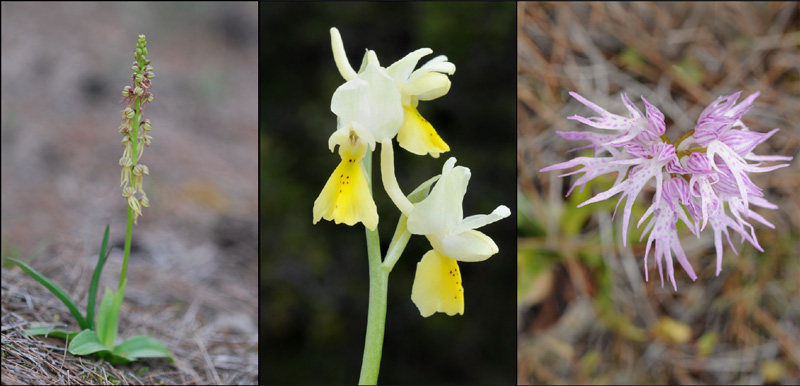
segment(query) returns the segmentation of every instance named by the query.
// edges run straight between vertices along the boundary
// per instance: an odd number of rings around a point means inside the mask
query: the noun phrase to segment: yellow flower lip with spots
[[[449,151],[449,147],[441,138],[430,123],[421,116],[417,109],[420,100],[426,101],[435,99],[447,94],[451,86],[448,76],[455,74],[455,65],[447,61],[447,57],[443,55],[434,58],[415,71],[414,68],[419,60],[433,51],[427,48],[422,48],[407,55],[387,68],[387,72],[394,80],[401,92],[404,111],[404,120],[398,134],[398,144],[409,152],[419,155],[431,154],[434,158],[438,158],[441,153]]]
[[[358,140],[353,131],[353,138],[340,145],[339,152],[342,159],[340,163],[329,178],[319,196],[315,201],[313,209],[313,223],[315,224],[322,218],[333,221],[338,224],[343,223],[352,226],[361,221],[368,229],[374,230],[378,223],[378,213],[373,199],[370,193],[363,167],[362,161],[366,153],[366,144]]]
[[[463,314],[463,290],[461,284],[460,274],[453,276],[452,269],[457,269],[457,261],[474,262],[486,260],[500,250],[490,237],[475,229],[510,216],[510,209],[503,205],[498,206],[491,214],[463,217],[462,203],[471,174],[468,168],[461,166],[455,166],[456,159],[452,157],[444,164],[441,176],[428,197],[416,204],[408,215],[407,227],[410,234],[425,235],[434,249],[428,252],[418,264],[412,291],[412,300],[418,308],[422,316],[426,317],[435,312],[444,312],[450,315]]]
[[[342,160],[331,176],[314,204],[313,213],[313,222],[317,223],[321,218],[351,225],[361,222],[370,230],[374,230],[378,223],[378,214],[369,187],[362,162],[367,150],[367,146],[374,150],[377,141],[391,140],[396,134],[402,124],[402,110],[400,102],[400,94],[392,80],[380,66],[375,52],[367,51],[367,63],[363,71],[342,85],[335,91],[331,101],[331,111],[337,115],[337,129],[329,139],[329,147],[332,152],[338,144]]]
[[[425,254],[418,264],[414,282],[412,288],[412,300],[417,306],[422,316],[427,317],[432,315],[436,312],[443,312],[450,316],[464,313],[464,295],[461,283],[461,275],[455,260],[445,257],[435,250],[431,250]]]

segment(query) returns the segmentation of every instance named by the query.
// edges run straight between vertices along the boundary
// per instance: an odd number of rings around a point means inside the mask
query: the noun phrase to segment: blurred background
[[[363,226],[337,225],[327,220],[312,225],[312,205],[341,158],[328,150],[327,141],[336,128],[336,117],[329,109],[334,90],[344,82],[333,61],[329,28],[339,28],[350,63],[357,68],[366,49],[374,49],[385,67],[417,48],[430,47],[434,52],[419,63],[444,54],[456,65],[450,93],[436,100],[420,103],[420,113],[430,121],[452,150],[438,158],[416,156],[398,148],[395,153],[398,182],[405,193],[439,172],[451,155],[473,172],[464,203],[464,215],[487,214],[503,203],[514,210],[515,159],[514,105],[515,3],[265,3],[260,6],[260,97],[260,162],[261,327],[265,334],[266,360],[260,383],[354,383],[358,379],[362,357],[368,304],[368,267]],[[390,276],[384,347],[379,382],[392,384],[512,383],[515,375],[514,278],[515,223],[510,217],[481,229],[498,243],[500,253],[481,263],[461,263],[466,303],[464,315],[451,317],[439,313],[423,319],[410,297],[416,265],[430,246],[426,239],[414,236]],[[374,185],[382,248],[384,253],[400,215],[379,184]]]
[[[153,145],[145,150],[141,161],[151,169],[144,186],[151,203],[135,226],[126,297],[122,310],[121,336],[150,332],[173,350],[185,383],[255,383],[257,375],[257,218],[258,187],[257,138],[257,3],[2,3],[2,256],[18,257],[66,288],[82,307],[106,223],[110,225],[110,244],[114,246],[99,287],[118,285],[127,212],[119,183],[121,89],[129,84],[137,35],[145,33],[155,76],[153,82],[154,102],[148,105],[144,115],[153,122]],[[6,303],[24,288],[6,292],[6,283],[17,283],[23,272],[3,266],[3,330],[6,334]],[[65,311],[65,323],[75,323]],[[175,376],[175,367],[167,366],[167,371]],[[58,301],[50,306],[65,309]]]
[[[800,145],[800,13],[797,2],[769,3],[519,3],[517,10],[518,182],[518,383],[705,384],[748,383],[793,384],[800,382],[800,214],[798,152]],[[560,138],[554,131],[585,131],[591,128],[566,118],[571,115],[594,116],[594,112],[567,94],[573,90],[616,115],[626,112],[618,94],[625,92],[642,109],[642,95],[666,115],[667,136],[673,140],[694,126],[701,111],[718,97],[743,90],[742,98],[758,90],[761,94],[743,121],[753,130],[765,132],[777,127],[782,129],[754,152],[796,157],[788,167],[752,177],[768,200],[780,206],[780,210],[755,209],[776,227],[754,226],[763,253],[733,237],[738,255],[726,244],[721,275],[715,276],[715,252],[712,232],[705,230],[699,240],[684,231],[682,245],[699,278],[693,283],[682,269],[676,269],[677,292],[667,286],[662,289],[656,271],[651,269],[649,282],[644,282],[644,243],[637,242],[642,228],[630,227],[628,247],[621,247],[620,219],[610,220],[617,198],[577,209],[579,203],[610,187],[615,177],[594,179],[583,192],[563,198],[574,177],[558,178],[559,172],[539,173],[539,169],[574,157],[565,151],[585,144]],[[646,207],[638,200],[632,218],[639,219]]]

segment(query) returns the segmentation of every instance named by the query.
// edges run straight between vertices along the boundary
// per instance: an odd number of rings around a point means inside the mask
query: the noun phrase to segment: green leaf
[[[88,302],[86,320],[90,329],[94,329],[94,312],[99,279],[105,262],[108,256],[106,252],[109,230],[109,226],[107,225],[102,242],[97,265],[96,265],[90,285]]]
[[[76,305],[63,289],[41,274],[32,268],[25,264],[12,258],[7,258],[7,260],[15,264],[47,288],[62,301],[76,319],[81,329],[85,329],[89,328],[88,324],[81,314]]]
[[[113,353],[114,355],[122,357],[132,361],[139,358],[152,357],[164,357],[169,358],[172,363],[173,361],[169,349],[162,343],[150,337],[138,335],[130,338],[114,348]]]
[[[68,349],[69,352],[74,355],[86,355],[96,353],[103,355],[104,354],[111,354],[111,350],[102,344],[101,344],[95,331],[87,329],[78,334],[70,343]]]
[[[69,331],[56,328],[52,326],[41,325],[36,325],[24,330],[24,334],[25,333],[31,336],[37,336],[54,337],[62,339],[66,339],[72,341],[81,331]]]
[[[127,280],[126,278],[119,290],[115,293],[106,287],[104,297],[98,310],[97,329],[97,335],[101,343],[110,349],[114,347],[118,329],[118,317],[124,295],[124,290]]]

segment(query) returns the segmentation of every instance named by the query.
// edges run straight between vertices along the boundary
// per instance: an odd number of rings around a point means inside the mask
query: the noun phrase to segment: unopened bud
[[[134,82],[136,83],[140,83],[144,79],[143,75],[139,74],[136,74],[134,78]]]
[[[149,95],[147,99],[148,102],[152,102],[154,98],[153,94],[151,93],[149,93]]]
[[[152,126],[150,121],[149,119],[145,119],[140,123],[143,128],[145,131],[149,131],[152,130]]]
[[[135,116],[135,112],[132,108],[128,107],[124,109],[122,113],[122,118],[125,119],[131,119]]]
[[[130,197],[133,195],[134,195],[136,190],[133,187],[127,186],[123,189],[123,194],[122,192],[123,197]]]
[[[147,71],[153,71],[153,67],[149,65],[148,65],[146,66],[145,66],[144,70]]]
[[[145,78],[150,79],[154,78],[154,73],[150,71],[144,73]]]
[[[140,200],[140,204],[144,207],[150,207],[150,203],[148,198],[145,196],[143,196]]]
[[[144,90],[140,87],[137,86],[133,91],[133,93],[137,96],[141,96],[144,92]]]

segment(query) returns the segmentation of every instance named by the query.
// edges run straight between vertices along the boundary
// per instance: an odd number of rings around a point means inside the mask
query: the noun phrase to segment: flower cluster
[[[149,170],[147,166],[139,163],[145,146],[150,147],[152,137],[148,133],[153,129],[149,119],[142,119],[146,104],[153,101],[153,94],[149,90],[152,86],[152,81],[154,77],[153,68],[146,58],[147,52],[145,36],[140,34],[131,69],[133,73],[131,77],[134,86],[125,86],[122,92],[123,98],[119,103],[124,103],[125,107],[122,111],[122,122],[118,130],[123,135],[122,144],[124,151],[118,163],[122,167],[120,184],[123,189],[123,194],[129,207],[134,213],[133,222],[137,224],[138,216],[142,215],[142,207],[149,207],[150,203],[143,189],[143,175],[149,175]],[[141,194],[140,199],[135,196],[136,192]]]
[[[313,224],[322,219],[353,225],[360,222],[372,232],[377,228],[379,217],[370,189],[370,177],[365,170],[363,161],[368,160],[377,143],[381,143],[381,180],[387,193],[407,220],[407,233],[427,236],[433,248],[418,265],[411,298],[425,317],[439,311],[450,315],[463,314],[463,291],[456,261],[482,261],[497,253],[498,248],[492,239],[474,229],[509,216],[511,210],[501,205],[491,214],[463,218],[462,203],[470,176],[469,168],[455,165],[455,158],[448,159],[429,196],[413,204],[398,186],[394,170],[393,141],[395,137],[401,147],[414,154],[436,157],[450,149],[430,123],[421,116],[417,109],[419,101],[433,100],[448,93],[451,84],[448,76],[455,73],[455,65],[444,56],[435,57],[415,70],[418,61],[433,51],[427,48],[418,49],[386,68],[382,67],[375,52],[368,49],[357,73],[348,62],[338,30],[333,27],[330,32],[334,59],[340,73],[346,82],[335,90],[331,103],[331,110],[337,117],[337,130],[330,136],[328,144],[332,152],[338,144],[341,161],[328,180],[313,206]]]
[[[622,100],[629,113],[628,117],[612,114],[576,93],[569,94],[599,114],[595,117],[572,116],[568,118],[608,132],[558,132],[564,139],[589,141],[590,145],[579,149],[594,149],[594,157],[580,157],[544,168],[541,172],[568,169],[581,164],[583,168],[563,175],[585,173],[575,180],[567,195],[577,186],[585,187],[586,183],[600,175],[617,172],[618,176],[612,188],[582,203],[579,207],[610,198],[618,193],[622,193],[617,205],[626,197],[623,215],[623,245],[627,240],[626,236],[633,202],[646,185],[654,183],[656,190],[652,203],[640,220],[637,227],[652,215],[642,235],[649,233],[644,260],[647,279],[647,258],[652,246],[663,286],[662,262],[666,265],[667,275],[676,290],[672,258],[673,253],[693,281],[696,276],[681,246],[676,226],[679,218],[696,236],[710,224],[714,234],[717,262],[717,276],[721,270],[723,250],[722,233],[734,250],[729,231],[733,231],[763,252],[756,238],[754,227],[747,220],[755,220],[771,228],[775,227],[750,208],[750,204],[764,208],[777,209],[775,205],[764,199],[762,190],[751,181],[750,174],[768,172],[789,164],[762,166],[763,161],[790,161],[792,157],[755,155],[752,150],[780,129],[764,133],[751,131],[741,120],[759,94],[754,93],[737,104],[741,91],[716,100],[702,112],[695,128],[686,132],[673,144],[664,134],[666,129],[663,114],[643,97],[645,115],[622,93]]]

